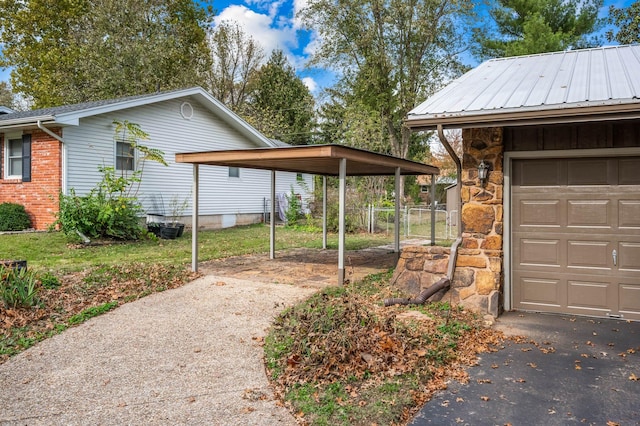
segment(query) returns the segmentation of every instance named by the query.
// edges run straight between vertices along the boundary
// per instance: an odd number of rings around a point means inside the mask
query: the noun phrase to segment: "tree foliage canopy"
[[[41,0],[7,0],[0,3],[0,42],[4,44],[0,65],[13,68],[11,81],[15,91],[31,97],[35,108],[139,94],[203,84],[210,61],[205,29],[211,11],[190,0]]]
[[[621,44],[625,44],[640,43],[640,1],[636,1],[626,8],[617,8],[614,6],[610,6],[608,22],[618,28],[616,33],[612,30],[607,31],[606,36],[607,40],[611,42],[616,41]]]
[[[290,65],[282,50],[274,50],[266,64],[261,67],[251,82],[247,118],[250,123],[267,136],[294,145],[304,145],[311,142],[314,123],[314,98],[304,83],[296,74],[295,69]]]
[[[0,81],[0,106],[2,106],[13,109],[15,108],[15,100],[14,95],[9,84],[5,81]]]
[[[407,113],[420,101],[435,91],[446,78],[455,74],[457,64],[455,55],[461,48],[458,18],[471,12],[473,2],[465,0],[344,0],[337,2],[330,0],[310,0],[306,9],[301,12],[301,17],[306,26],[319,32],[319,47],[313,59],[313,63],[325,65],[341,72],[341,83],[352,96],[350,100],[369,110],[371,115],[382,122],[393,154],[406,159],[409,152],[410,132],[402,123]]]
[[[488,11],[495,23],[495,29],[488,28],[486,24],[481,27],[474,28],[473,37],[474,45],[474,54],[480,59],[540,53],[579,48],[593,47],[598,42],[588,37],[602,25],[598,19],[598,13],[604,0],[497,0],[496,5]]]
[[[245,108],[249,97],[249,83],[255,76],[265,56],[264,51],[260,43],[245,33],[241,26],[237,22],[225,21],[216,27],[211,36],[210,42],[212,61],[212,66],[208,74],[208,84],[213,95],[231,109],[241,114]]]

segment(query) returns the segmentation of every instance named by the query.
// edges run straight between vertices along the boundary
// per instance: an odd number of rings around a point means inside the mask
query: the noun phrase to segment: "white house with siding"
[[[44,229],[54,221],[60,192],[67,194],[73,188],[78,195],[87,194],[101,179],[100,166],[112,166],[123,173],[135,163],[127,158],[127,144],[116,138],[114,121],[135,123],[150,136],[140,144],[162,150],[169,167],[146,160],[138,195],[147,213],[171,214],[170,207],[172,199],[191,201],[192,171],[191,165],[175,163],[175,153],[267,147],[274,147],[280,144],[265,137],[200,87],[30,111],[0,114],[0,202],[16,202],[24,205],[36,229]],[[221,167],[201,167],[200,174],[203,182],[200,188],[201,225],[208,227],[225,227],[262,221],[265,200],[270,194],[270,171]],[[312,191],[312,176],[283,172],[276,175],[276,193],[290,193],[292,189],[304,197]],[[190,204],[182,213],[191,216]]]

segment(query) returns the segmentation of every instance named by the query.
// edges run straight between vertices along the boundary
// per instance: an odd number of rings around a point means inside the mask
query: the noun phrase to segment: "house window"
[[[11,139],[8,141],[7,152],[7,177],[22,177],[22,139]]]
[[[302,181],[304,180],[303,175],[302,173],[297,173],[296,178],[297,181]]]
[[[423,193],[429,193],[430,187],[427,185],[421,185],[420,188],[420,192]]]
[[[135,150],[133,144],[129,142],[123,141],[116,141],[116,170],[129,171],[135,171]]]
[[[229,177],[238,178],[240,177],[240,171],[238,167],[229,167],[228,175]]]

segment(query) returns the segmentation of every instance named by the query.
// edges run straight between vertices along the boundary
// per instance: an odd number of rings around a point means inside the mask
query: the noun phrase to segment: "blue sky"
[[[299,75],[314,94],[318,94],[321,88],[330,86],[333,80],[333,75],[328,71],[307,69],[306,64],[314,49],[316,38],[314,33],[302,29],[299,22],[295,18],[295,13],[306,5],[307,0],[213,0],[213,5],[217,12],[214,22],[214,26],[223,20],[233,20],[239,22],[244,28],[247,33],[251,35],[262,44],[267,58],[272,50],[277,49],[283,50],[291,63],[296,69]],[[606,0],[600,15],[606,15],[609,6],[624,7],[628,6],[634,0]],[[9,80],[9,70],[0,70],[0,81]]]

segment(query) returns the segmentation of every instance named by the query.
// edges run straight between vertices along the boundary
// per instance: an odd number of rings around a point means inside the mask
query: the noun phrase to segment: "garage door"
[[[514,160],[512,164],[512,269],[513,303],[515,309],[575,314],[640,320],[640,157],[619,158]]]

